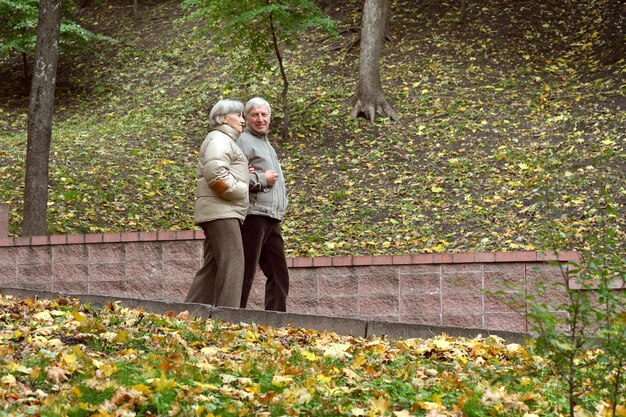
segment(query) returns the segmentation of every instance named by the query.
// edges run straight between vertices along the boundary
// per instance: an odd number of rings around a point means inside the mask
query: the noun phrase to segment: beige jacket
[[[199,154],[197,189],[195,207],[195,224],[221,219],[234,218],[243,221],[247,212],[249,199],[248,194],[248,160],[236,143],[239,137],[239,133],[226,124],[218,126],[208,134],[201,146]]]

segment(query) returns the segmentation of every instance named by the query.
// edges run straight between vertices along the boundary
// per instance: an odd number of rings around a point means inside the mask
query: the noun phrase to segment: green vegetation
[[[208,127],[207,112],[215,101],[225,96],[244,100],[259,94],[273,103],[273,139],[283,162],[291,204],[283,227],[289,256],[426,253],[431,252],[536,250],[553,248],[542,237],[546,228],[558,231],[560,249],[585,250],[610,224],[618,248],[625,248],[626,158],[625,59],[608,66],[600,64],[594,52],[602,46],[595,2],[579,1],[514,3],[491,0],[478,4],[470,3],[463,23],[457,3],[395,1],[390,14],[390,33],[382,63],[383,84],[387,97],[402,116],[397,124],[381,119],[374,123],[350,119],[351,98],[356,92],[357,53],[358,2],[349,0],[330,11],[342,35],[334,39],[313,31],[284,54],[290,85],[290,138],[284,142],[279,135],[283,114],[280,105],[281,84],[278,69],[273,67],[242,84],[233,74],[239,63],[216,52],[211,40],[195,37],[193,23],[173,23],[184,14],[178,2],[164,0],[145,5],[136,21],[127,5],[103,0],[83,10],[80,23],[117,41],[97,43],[89,54],[64,54],[60,60],[50,174],[49,233],[61,234],[192,228],[195,156]],[[20,61],[15,59],[0,62],[0,200],[10,205],[10,234],[20,234],[26,135],[27,91],[21,86]]]

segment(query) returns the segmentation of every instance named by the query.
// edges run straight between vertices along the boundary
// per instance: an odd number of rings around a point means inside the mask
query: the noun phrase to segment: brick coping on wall
[[[531,262],[544,262],[553,261],[578,263],[581,259],[580,253],[571,251],[557,252],[515,251],[513,252],[490,252],[444,253],[391,255],[320,256],[316,257],[287,257],[287,263],[290,268],[353,266],[390,265],[445,264],[482,263]],[[25,237],[0,238],[0,247],[10,247],[82,244],[116,243],[159,241],[194,240],[204,240],[204,234],[202,230],[185,230],[181,231],[134,232],[67,235],[52,235]]]

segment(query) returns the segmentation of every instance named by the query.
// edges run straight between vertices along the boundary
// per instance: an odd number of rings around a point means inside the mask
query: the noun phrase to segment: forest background
[[[478,2],[392,1],[381,65],[382,83],[386,96],[400,116],[396,122],[380,116],[373,122],[349,116],[357,90],[361,1],[328,1],[321,5],[338,24],[338,37],[312,31],[282,53],[290,84],[290,131],[286,140],[280,137],[284,111],[280,106],[281,82],[276,66],[245,80],[237,74],[239,62],[215,50],[215,40],[196,36],[199,22],[179,22],[184,13],[178,1],[144,1],[134,17],[132,3],[106,0],[87,3],[76,16],[81,26],[109,38],[90,44],[88,51],[65,49],[59,61],[51,154],[48,232],[56,234],[192,229],[196,152],[209,127],[208,110],[220,98],[246,99],[260,94],[273,104],[272,138],[283,164],[291,204],[283,226],[288,256],[305,256],[559,249],[586,250],[609,232],[618,248],[625,248],[626,159],[625,56],[609,54],[601,1],[522,2],[486,0]],[[0,201],[10,205],[10,234],[21,234],[29,88],[20,57],[8,54],[0,62]],[[623,29],[616,42],[624,42]]]

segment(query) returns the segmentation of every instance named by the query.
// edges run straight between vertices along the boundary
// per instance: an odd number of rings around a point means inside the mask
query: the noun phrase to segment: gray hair
[[[233,113],[236,114],[242,113],[244,109],[244,106],[242,102],[236,100],[226,99],[222,99],[215,104],[212,108],[209,115],[210,122],[214,125],[218,125],[223,124],[222,116]]]
[[[270,117],[271,115],[271,108],[269,104],[265,99],[258,97],[254,97],[247,101],[243,112],[246,117],[252,109],[265,105],[267,105]]]

